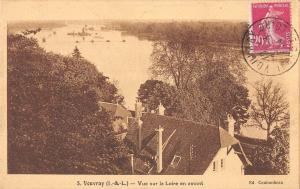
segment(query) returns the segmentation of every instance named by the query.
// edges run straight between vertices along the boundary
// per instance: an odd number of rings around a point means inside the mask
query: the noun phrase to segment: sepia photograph
[[[225,184],[227,177],[233,177],[275,175],[270,179],[254,180],[248,178],[245,189],[255,183],[257,188],[285,188],[290,185],[279,176],[289,177],[298,173],[299,135],[299,61],[300,49],[297,13],[293,12],[297,1],[234,1],[235,5],[221,1],[188,1],[186,7],[180,8],[184,3],[180,1],[127,1],[123,2],[91,1],[17,1],[5,2],[7,8],[3,14],[7,17],[5,38],[7,95],[6,150],[7,175],[77,175],[77,179],[83,175],[135,175],[159,175],[212,176],[216,179],[223,177]],[[103,184],[79,179],[70,188],[76,187]],[[141,183],[127,181],[126,187],[140,187]],[[107,188],[116,187],[114,183],[106,183]],[[14,15],[9,10],[20,11],[19,15]]]

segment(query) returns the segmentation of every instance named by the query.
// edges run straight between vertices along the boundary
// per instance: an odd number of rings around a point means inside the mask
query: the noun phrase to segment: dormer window
[[[114,116],[113,121],[119,120],[123,120],[123,117],[119,116]]]
[[[181,159],[181,156],[179,156],[175,155],[172,160],[170,166],[174,168],[177,167]]]

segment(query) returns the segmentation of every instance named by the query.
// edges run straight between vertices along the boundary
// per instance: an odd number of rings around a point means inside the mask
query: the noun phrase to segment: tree
[[[268,140],[266,145],[261,145],[255,149],[253,154],[250,158],[253,165],[252,170],[249,174],[257,174],[276,175],[289,174],[289,124],[285,124],[280,127],[275,127],[270,134],[270,139]]]
[[[141,85],[138,91],[138,98],[143,104],[146,109],[146,111],[157,110],[159,104],[161,103],[165,108],[165,115],[169,115],[191,120],[199,121],[210,122],[210,118],[211,106],[209,99],[206,98],[201,91],[196,88],[192,91],[186,92],[188,91],[183,91],[179,90],[175,87],[164,82],[159,80],[148,80]]]
[[[151,67],[152,73],[156,76],[162,76],[167,79],[172,79],[177,89],[185,90],[192,79],[195,73],[195,68],[201,64],[201,56],[202,52],[198,45],[199,39],[198,35],[195,33],[191,27],[185,28],[175,24],[168,27],[164,33],[165,37],[164,39],[155,41],[153,45],[153,50],[152,55],[153,63]]]
[[[77,46],[76,45],[73,51],[72,56],[77,59],[79,59],[83,58],[81,55],[81,54]]]
[[[108,113],[99,109],[98,100],[112,102],[120,96],[115,86],[108,81],[106,77],[97,71],[96,67],[84,59],[78,59],[45,52],[38,44],[36,40],[19,35],[8,35],[8,96],[7,100],[8,108],[8,173],[61,174],[126,174],[127,156],[127,148],[115,138],[111,124],[112,120]]]
[[[248,112],[247,112],[251,102],[249,98],[249,92],[247,88],[238,82],[231,72],[225,67],[228,67],[220,62],[214,62],[213,64],[209,65],[210,67],[205,74],[198,78],[194,88],[198,88],[205,96],[210,102],[212,107],[211,114],[212,119],[216,121],[223,120],[227,119],[227,114],[231,114],[236,121],[235,130],[239,133],[239,126],[244,123],[246,123],[249,117]]]
[[[157,110],[158,107],[160,103],[165,107],[165,114],[168,115],[173,115],[178,111],[179,107],[179,101],[177,93],[175,89],[175,87],[161,81],[157,80],[147,80],[145,83],[141,84],[141,85],[138,91],[138,98],[143,104],[147,111]]]
[[[287,113],[289,105],[286,100],[284,92],[279,84],[274,84],[272,80],[264,81],[263,80],[255,83],[255,94],[256,102],[252,104],[251,108],[252,110],[251,117],[259,127],[267,131],[267,140],[269,140],[271,132],[274,126],[279,124],[287,119]]]
[[[246,122],[249,117],[247,113],[250,103],[248,96],[248,89],[244,86],[245,78],[244,74],[245,70],[245,66],[239,63],[240,57],[239,51],[235,49],[234,44],[227,43],[222,39],[217,39],[224,41],[224,46],[218,46],[217,41],[213,37],[208,35],[212,28],[204,25],[196,25],[184,23],[169,23],[160,32],[160,36],[153,42],[153,51],[151,56],[153,61],[150,69],[155,77],[167,80],[171,80],[171,83],[175,85],[181,104],[182,111],[179,111],[183,117],[194,120],[198,120],[202,117],[207,121],[217,123],[221,120],[226,119],[226,114],[231,114],[238,123],[237,130],[239,125]],[[219,29],[226,26],[221,24]]]
[[[211,28],[205,26],[201,29],[189,24],[183,23],[169,23],[160,33],[160,37],[154,41],[153,46],[152,58],[153,62],[150,69],[155,77],[162,77],[165,79],[169,79],[173,82],[177,89],[187,90],[192,82],[193,83],[197,77],[207,72],[211,68],[209,64],[214,64],[215,61],[220,62],[233,74],[241,85],[245,80],[244,71],[246,70],[244,65],[239,63],[241,57],[239,49],[234,48],[234,44],[227,43],[225,46],[218,46],[213,37],[209,38],[206,33],[210,32]]]
[[[207,98],[203,91],[199,90],[200,89],[196,87],[191,90],[187,91],[182,91],[178,92],[178,96],[180,100],[180,108],[176,115],[178,117],[186,119],[191,120],[197,121],[203,123],[215,123],[214,117],[212,115],[212,103],[209,98]]]

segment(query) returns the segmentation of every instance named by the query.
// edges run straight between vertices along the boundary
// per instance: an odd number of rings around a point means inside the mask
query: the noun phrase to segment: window
[[[221,169],[224,169],[225,165],[224,159],[221,159],[221,166],[220,164]]]
[[[213,164],[213,171],[217,171],[217,161],[214,161]]]
[[[177,167],[181,159],[181,157],[176,155],[173,157],[173,161],[172,159],[170,166],[174,168]]]
[[[244,175],[244,166],[241,166],[241,175]]]

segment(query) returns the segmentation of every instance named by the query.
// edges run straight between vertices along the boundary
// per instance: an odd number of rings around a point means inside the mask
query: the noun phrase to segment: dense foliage
[[[122,143],[116,140],[112,130],[110,115],[103,110],[99,110],[97,102],[100,100],[110,102],[120,101],[123,97],[119,95],[116,87],[108,81],[106,77],[97,71],[95,67],[83,58],[68,57],[46,52],[40,47],[35,39],[25,37],[21,35],[8,35],[8,169],[9,173],[53,173],[76,174],[122,174],[126,168],[126,148]]]
[[[231,114],[236,122],[235,129],[238,133],[240,129],[240,125],[246,123],[249,117],[248,112],[247,112],[251,102],[249,98],[249,92],[247,88],[242,84],[238,80],[223,62],[216,62],[213,64],[209,65],[209,69],[199,77],[197,78],[196,85],[199,91],[201,91],[209,101],[211,104],[211,116],[213,120],[223,120],[227,118],[227,114]]]
[[[285,175],[290,172],[289,167],[290,158],[289,157],[289,131],[288,127],[275,127],[270,134],[270,138],[265,144],[261,144],[256,147],[250,151],[252,153],[247,153],[248,157],[252,163],[254,165],[245,170],[247,174],[274,175]]]
[[[223,121],[227,118],[227,114],[231,114],[237,122],[235,130],[239,131],[239,125],[246,122],[249,116],[247,112],[251,102],[248,95],[248,89],[244,86],[245,82],[245,65],[240,64],[241,54],[237,45],[241,39],[241,35],[245,25],[242,23],[219,23],[184,22],[180,23],[159,23],[153,24],[149,23],[125,24],[120,24],[121,28],[130,33],[136,34],[133,28],[137,29],[139,35],[144,32],[149,35],[150,32],[153,40],[152,63],[150,69],[154,77],[165,81],[174,85],[176,102],[179,102],[180,107],[176,113],[179,116],[197,121],[204,121],[217,124]]]
[[[172,115],[176,114],[179,110],[180,109],[179,104],[179,99],[175,87],[161,81],[157,80],[148,80],[145,83],[141,84],[141,85],[138,91],[138,98],[143,104],[146,112],[156,111],[160,103],[165,107],[165,114],[168,115]]]
[[[243,35],[247,28],[247,22],[212,22],[205,22],[201,21],[179,22],[138,22],[120,21],[116,21],[110,25],[112,29],[118,29],[122,31],[126,34],[135,35],[141,39],[145,39],[156,40],[164,38],[166,35],[165,31],[177,24],[181,28],[190,28],[194,30],[197,35],[201,36],[203,42],[217,42],[218,44],[223,43],[229,43],[240,46],[240,41]]]

